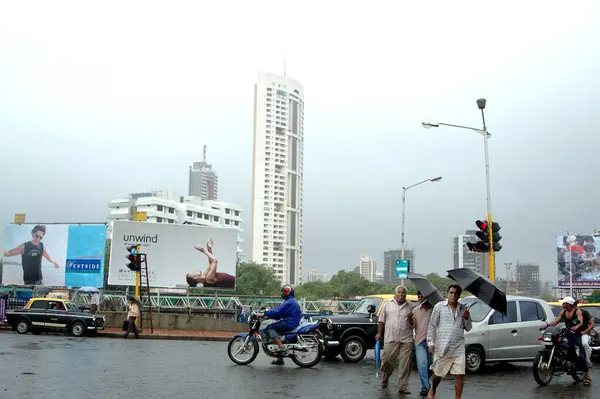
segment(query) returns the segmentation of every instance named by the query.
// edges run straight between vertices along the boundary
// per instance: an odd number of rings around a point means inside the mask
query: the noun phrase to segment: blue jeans
[[[293,330],[293,328],[290,328],[282,323],[283,322],[276,322],[267,326],[264,330],[265,333],[272,339],[276,338],[286,332]]]
[[[418,372],[421,384],[421,390],[423,391],[427,390],[428,391],[430,390],[429,373],[429,369],[432,363],[430,355],[429,356],[427,341],[425,340],[419,344],[415,344],[415,351],[417,367]]]

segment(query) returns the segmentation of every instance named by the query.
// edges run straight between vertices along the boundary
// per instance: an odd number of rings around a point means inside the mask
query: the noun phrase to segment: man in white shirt
[[[91,295],[90,306],[90,312],[93,314],[97,313],[100,303],[100,296],[99,292],[95,292]]]

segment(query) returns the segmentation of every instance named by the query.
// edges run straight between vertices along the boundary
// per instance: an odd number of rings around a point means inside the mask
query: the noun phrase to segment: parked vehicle
[[[547,302],[537,298],[517,296],[507,296],[507,316],[492,309],[487,304],[472,296],[460,301],[469,307],[473,326],[470,332],[465,332],[465,338],[467,370],[472,373],[481,371],[486,364],[500,362],[515,362],[532,361],[536,356],[540,347],[539,337],[540,333],[540,326],[545,322],[549,322],[555,319],[551,308]]]
[[[69,332],[72,336],[80,337],[86,334],[86,332],[95,332],[100,330],[104,330],[105,316],[83,312],[72,302],[65,300],[53,298],[31,298],[24,308],[7,310],[6,315],[7,324],[20,334],[24,334],[31,332],[37,335],[47,331],[52,331]]]
[[[560,375],[564,373],[571,376],[577,382],[583,381],[584,377],[584,372],[577,369],[577,363],[579,356],[579,349],[570,342],[573,332],[566,328],[564,326],[548,327],[544,332],[541,339],[544,346],[535,357],[533,365],[533,373],[535,381],[542,386],[548,385],[555,375]]]
[[[287,357],[300,367],[309,368],[319,363],[322,357],[323,349],[326,343],[322,336],[320,329],[326,328],[332,324],[326,319],[302,324],[295,329],[284,334],[280,337],[286,348],[283,354],[275,353],[277,346],[264,331],[265,326],[275,321],[261,319],[253,312],[249,318],[249,333],[240,333],[233,337],[228,344],[227,350],[229,358],[238,365],[248,365],[255,360],[259,352],[259,342],[262,343],[263,352],[268,356],[275,358],[279,356]]]
[[[332,359],[341,354],[342,358],[347,362],[355,363],[361,361],[365,356],[368,350],[375,348],[375,338],[377,331],[378,317],[383,308],[384,303],[392,299],[395,295],[371,295],[363,298],[358,304],[355,310],[351,313],[347,315],[339,315],[329,316],[328,318],[332,323],[332,329],[329,334],[325,337],[329,344],[326,348],[324,355],[327,359]],[[407,301],[416,303],[418,300],[416,295],[407,295]]]

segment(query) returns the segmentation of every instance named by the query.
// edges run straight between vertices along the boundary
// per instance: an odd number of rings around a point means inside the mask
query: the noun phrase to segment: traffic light
[[[126,247],[129,254],[126,258],[130,261],[126,266],[132,271],[137,272],[141,271],[140,245],[131,245]]]
[[[489,226],[487,221],[476,220],[475,224],[480,229],[476,233],[477,238],[478,236],[479,241],[475,243],[468,242],[467,244],[468,249],[473,252],[481,252],[485,253],[490,252],[489,239]],[[492,222],[493,246],[494,251],[499,251],[503,248],[499,242],[501,240],[502,236],[498,233],[501,228],[497,222]]]

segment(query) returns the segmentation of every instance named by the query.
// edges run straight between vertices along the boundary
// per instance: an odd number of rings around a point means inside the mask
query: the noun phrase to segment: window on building
[[[229,219],[225,219],[225,225],[229,225],[230,224],[230,220]]]
[[[214,215],[214,220],[215,222],[219,222],[219,217],[215,216]]]
[[[187,211],[187,216],[189,217],[193,217],[193,212],[191,211]]]
[[[163,210],[163,206],[161,205],[157,205],[157,211],[162,212]]]
[[[161,217],[157,217],[157,223],[162,223],[163,222],[163,218]]]

